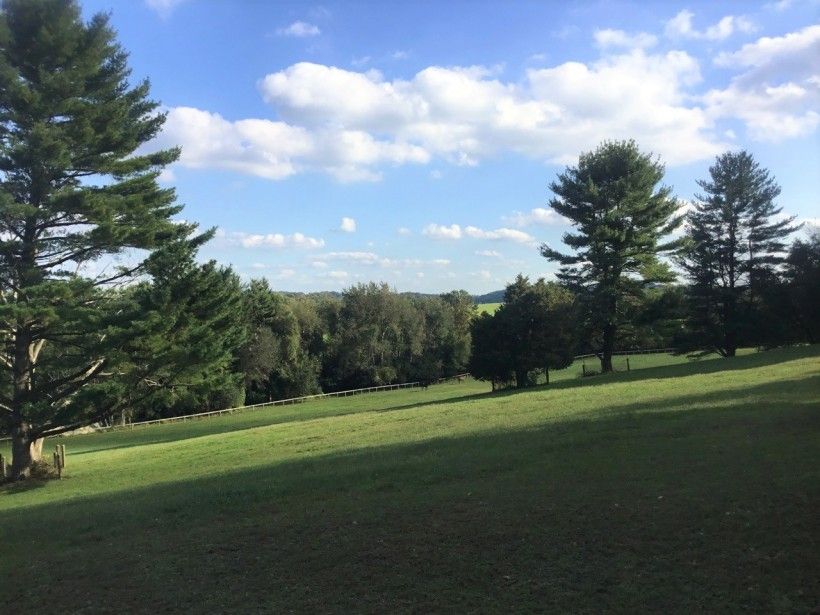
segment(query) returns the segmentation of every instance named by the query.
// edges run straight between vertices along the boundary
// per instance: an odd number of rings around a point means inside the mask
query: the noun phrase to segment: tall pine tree
[[[140,390],[146,394],[215,360],[223,361],[222,345],[208,350],[208,331],[198,326],[196,312],[168,311],[176,302],[162,304],[128,288],[131,283],[169,270],[156,264],[167,258],[185,261],[192,272],[194,250],[208,235],[190,238],[196,226],[176,223],[171,218],[180,211],[173,189],[160,189],[156,180],[163,167],[179,157],[176,149],[143,154],[140,147],[158,134],[165,119],[149,96],[148,82],[130,85],[126,53],[117,43],[106,16],[98,14],[85,24],[78,5],[70,0],[5,0],[0,11],[0,370],[0,413],[3,429],[12,435],[14,478],[26,477],[39,457],[43,439],[117,411]],[[207,311],[207,303],[190,296],[191,290],[164,283],[158,287],[185,304]],[[185,339],[191,344],[182,352],[167,345],[174,339]],[[183,355],[189,363],[173,365]],[[214,336],[222,325],[215,319]]]
[[[666,240],[665,236],[679,226],[682,217],[676,215],[677,203],[671,196],[670,188],[660,185],[664,174],[664,166],[649,155],[642,153],[634,141],[603,142],[595,151],[582,154],[577,166],[567,168],[549,187],[556,196],[549,201],[552,208],[573,223],[576,232],[564,233],[563,242],[575,252],[567,255],[543,244],[541,251],[544,257],[563,264],[559,277],[579,297],[586,336],[599,355],[603,372],[612,371],[612,356],[620,327],[632,317],[630,305],[640,300],[646,285],[673,280],[669,266],[659,260],[659,255],[675,252],[679,245],[678,240]]]
[[[785,238],[796,229],[793,218],[776,219],[781,210],[774,202],[781,189],[766,170],[761,168],[749,152],[741,151],[723,153],[709,169],[710,178],[697,182],[704,194],[695,196],[694,210],[688,216],[688,246],[679,262],[691,280],[688,346],[694,348],[716,351],[726,357],[734,356],[739,345],[755,343],[755,329],[762,324],[755,319],[761,300],[762,288],[775,274],[784,259],[786,249]]]

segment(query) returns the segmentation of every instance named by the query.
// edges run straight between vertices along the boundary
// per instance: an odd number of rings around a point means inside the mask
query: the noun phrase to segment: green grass
[[[416,390],[333,399],[190,422],[64,439],[69,455],[66,479],[0,493],[0,612],[35,612],[50,604],[66,612],[154,612],[163,610],[373,612],[483,611],[630,612],[808,612],[820,603],[820,525],[814,512],[820,499],[820,347],[809,347],[694,362],[650,356],[639,360],[679,363],[578,380],[576,366],[553,376],[553,384],[524,392],[487,393],[486,384],[467,382]]]
[[[483,313],[494,314],[497,310],[502,304],[500,301],[495,303],[487,303],[477,304],[478,313],[481,314]]]

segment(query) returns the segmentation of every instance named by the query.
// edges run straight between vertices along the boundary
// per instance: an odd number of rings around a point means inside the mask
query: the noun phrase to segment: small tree
[[[482,313],[473,320],[471,326],[472,342],[470,359],[468,365],[468,370],[474,378],[490,382],[493,391],[513,380],[514,376],[514,370],[509,349],[510,339],[504,330],[501,318],[494,314]]]
[[[126,54],[119,46],[104,14],[83,23],[78,5],[71,0],[5,0],[0,11],[0,370],[0,411],[4,427],[12,436],[13,478],[26,477],[40,456],[42,439],[109,416],[173,380],[207,372],[212,362],[222,363],[224,346],[209,342],[222,334],[220,320],[206,325],[197,320],[208,310],[208,298],[192,299],[180,278],[168,279],[162,271],[194,271],[193,253],[208,235],[190,239],[196,227],[171,220],[181,209],[172,189],[160,189],[156,181],[161,169],[179,156],[177,149],[143,154],[139,148],[158,134],[165,119],[149,96],[148,82],[130,85]],[[154,297],[124,288],[155,276]],[[168,311],[175,303],[160,301],[179,292],[192,310]],[[176,347],[171,341],[184,339],[189,347]],[[119,267],[104,261],[122,258]]]
[[[498,384],[508,382],[514,378],[518,389],[534,384],[537,373],[543,371],[549,382],[549,369],[562,369],[571,364],[575,345],[575,304],[573,294],[555,283],[546,283],[542,278],[532,285],[525,276],[520,275],[506,288],[503,305],[490,317],[483,316],[474,322],[473,333],[474,350],[470,365],[472,373],[476,378],[493,381],[493,389]]]
[[[760,302],[763,284],[774,276],[776,269],[784,260],[785,238],[796,229],[793,218],[772,220],[782,210],[773,204],[781,189],[766,170],[761,168],[749,153],[742,151],[722,154],[709,169],[710,179],[697,182],[705,194],[695,196],[694,211],[688,215],[688,246],[679,261],[692,283],[689,320],[690,346],[715,351],[726,357],[734,356],[739,344],[754,342],[755,313]]]
[[[664,240],[665,236],[680,225],[681,217],[675,215],[677,206],[668,187],[660,186],[664,173],[663,164],[640,151],[634,141],[603,142],[594,152],[581,154],[577,167],[568,167],[549,187],[556,196],[550,200],[551,207],[573,223],[577,232],[563,234],[563,242],[575,252],[567,255],[543,244],[542,255],[563,265],[559,277],[579,298],[584,328],[598,351],[603,372],[612,371],[612,356],[619,328],[631,319],[630,302],[641,298],[647,284],[674,280],[669,266],[659,260],[659,255],[672,253],[680,246],[678,240]]]

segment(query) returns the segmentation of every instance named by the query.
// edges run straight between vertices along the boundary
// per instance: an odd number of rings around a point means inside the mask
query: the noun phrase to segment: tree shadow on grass
[[[94,446],[82,449],[82,440],[63,439],[70,447],[76,441],[80,448],[69,451],[73,456],[145,445],[167,443],[187,439],[302,421],[346,416],[366,412],[390,412],[471,401],[478,401],[490,398],[501,399],[521,393],[568,389],[614,383],[631,382],[653,379],[664,379],[719,372],[752,369],[787,361],[820,356],[820,346],[812,345],[754,353],[727,359],[715,359],[697,360],[683,364],[642,368],[629,372],[617,372],[610,374],[600,374],[593,377],[565,380],[523,389],[506,389],[494,392],[488,391],[432,400],[388,405],[382,407],[333,412],[319,416],[301,416],[297,414],[269,420],[261,416],[258,422],[241,425],[227,423],[217,426],[204,419],[199,430],[199,422],[179,423],[159,429],[154,428],[149,432],[143,432],[144,427],[132,431],[112,432],[112,438],[122,438],[122,442],[100,447]]]
[[[23,612],[58,602],[64,610],[154,612],[165,609],[236,611],[405,612],[452,611],[698,611],[808,612],[819,599],[816,505],[820,495],[815,473],[820,425],[816,376],[750,387],[761,404],[741,407],[725,392],[678,396],[666,404],[688,410],[650,415],[645,404],[624,404],[601,416],[532,427],[354,450],[231,472],[201,478],[0,512],[3,552],[0,562],[0,600]],[[46,583],[37,582],[44,570],[55,571]]]

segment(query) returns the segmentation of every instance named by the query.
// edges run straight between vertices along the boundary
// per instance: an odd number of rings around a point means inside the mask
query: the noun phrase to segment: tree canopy
[[[642,153],[634,141],[603,142],[595,151],[581,154],[577,166],[568,167],[549,186],[554,195],[549,204],[556,212],[569,219],[576,230],[563,234],[563,243],[574,251],[566,254],[543,244],[541,250],[543,256],[562,265],[559,278],[579,296],[586,330],[600,356],[602,371],[612,371],[612,356],[619,328],[632,316],[631,302],[642,297],[644,288],[651,283],[666,282],[674,278],[668,265],[659,259],[660,255],[675,252],[680,242],[666,237],[681,224],[681,216],[675,214],[679,204],[671,196],[671,188],[661,185],[664,174],[664,166],[649,154]]]
[[[196,249],[209,235],[194,235],[195,226],[173,220],[181,210],[173,189],[160,188],[156,180],[162,168],[179,157],[176,149],[146,153],[141,147],[159,133],[165,118],[149,95],[148,81],[130,84],[126,53],[119,45],[105,15],[97,14],[86,24],[76,3],[68,0],[4,0],[0,13],[0,328],[0,369],[0,412],[13,441],[13,476],[24,477],[38,458],[42,439],[117,411],[134,400],[135,391],[147,392],[160,388],[149,385],[202,372],[213,363],[224,366],[224,345],[208,343],[209,335],[219,335],[223,321],[212,320],[206,328],[196,319],[210,312],[208,301],[187,296],[188,312],[167,311],[173,304],[163,300],[191,291],[184,277],[198,270],[204,277],[228,275],[212,266],[202,271],[192,262]],[[153,283],[157,284],[152,291],[128,288],[134,283]],[[184,338],[189,346],[171,350],[169,345]]]
[[[773,203],[781,189],[768,172],[760,166],[747,151],[723,153],[709,169],[709,178],[698,182],[704,193],[695,197],[694,209],[688,216],[688,245],[679,262],[691,280],[689,330],[689,346],[716,351],[725,356],[733,356],[741,343],[754,343],[757,336],[755,329],[764,324],[757,319],[765,285],[776,273],[776,268],[784,262],[786,247],[785,238],[796,229],[793,218],[775,219],[782,210]]]

